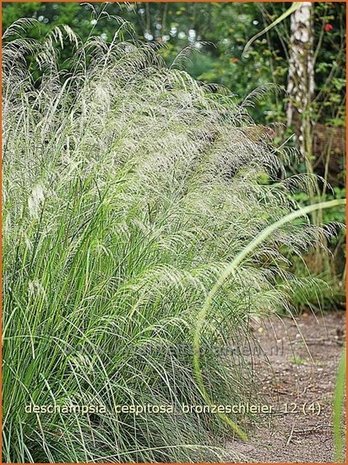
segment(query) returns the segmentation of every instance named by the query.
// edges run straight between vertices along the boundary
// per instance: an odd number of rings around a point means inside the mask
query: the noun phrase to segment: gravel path
[[[254,356],[255,371],[260,379],[259,388],[267,405],[271,406],[272,414],[263,414],[264,421],[251,431],[249,443],[243,443],[238,440],[232,441],[227,444],[228,451],[241,457],[243,462],[333,462],[333,443],[331,418],[332,414],[331,407],[337,367],[344,343],[344,312],[332,312],[321,316],[305,313],[296,319],[286,318],[273,318],[267,321],[253,325],[253,329],[265,355]]]

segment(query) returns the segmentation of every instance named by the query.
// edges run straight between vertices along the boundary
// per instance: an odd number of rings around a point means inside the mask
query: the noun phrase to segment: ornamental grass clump
[[[166,66],[155,48],[116,36],[110,45],[95,36],[83,45],[68,27],[57,28],[42,42],[23,38],[28,21],[19,21],[5,32],[3,102],[4,128],[4,370],[3,458],[8,462],[145,462],[226,460],[222,442],[232,434],[231,429],[215,415],[194,410],[184,414],[183,407],[206,404],[194,372],[192,343],[198,314],[220,273],[259,232],[296,208],[289,194],[300,183],[302,189],[311,178],[283,176],[288,151],[273,146],[267,129],[254,124],[248,113],[249,97],[240,105],[226,88],[212,88],[191,78],[185,71]],[[289,272],[289,253],[300,255],[313,243],[331,231],[314,228],[305,218],[279,228],[248,256],[216,294],[200,331],[200,363],[205,388],[216,405],[230,405],[256,401],[251,369],[240,353],[227,350],[249,340],[248,326],[250,318],[284,308],[291,312],[290,292],[303,284]],[[227,413],[230,419],[243,428],[248,426],[248,418]],[[59,48],[71,52],[63,67],[57,55]],[[88,412],[62,410],[63,406],[90,406]],[[152,406],[166,410],[154,414]]]

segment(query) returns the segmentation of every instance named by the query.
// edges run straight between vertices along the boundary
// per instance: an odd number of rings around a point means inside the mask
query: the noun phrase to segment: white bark
[[[304,2],[291,16],[291,32],[289,56],[289,69],[287,90],[289,98],[289,102],[287,110],[287,120],[288,126],[295,122],[297,115],[302,123],[305,118],[305,114],[308,113],[314,92],[314,69],[313,46],[313,27],[312,29],[313,4],[309,2]],[[301,127],[300,138],[304,138],[305,127]]]

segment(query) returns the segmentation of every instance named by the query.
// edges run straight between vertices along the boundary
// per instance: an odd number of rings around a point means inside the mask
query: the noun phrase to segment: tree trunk
[[[307,159],[312,157],[312,134],[310,108],[314,92],[314,64],[313,41],[313,4],[309,2],[304,2],[291,16],[291,31],[289,57],[289,69],[287,90],[289,99],[287,111],[287,126],[294,125],[299,142],[301,154]]]
[[[298,141],[299,148],[306,165],[306,171],[311,174],[314,174],[313,133],[313,127],[311,115],[312,111],[312,101],[314,93],[314,84],[313,17],[313,4],[309,2],[304,2],[291,16],[291,29],[289,59],[289,69],[287,90],[289,101],[287,109],[287,122],[288,126],[293,125]],[[318,272],[329,269],[329,262],[328,257],[321,253],[319,243],[315,248],[312,266],[313,266],[313,271]],[[309,186],[309,193],[312,203],[320,191],[317,182],[315,186]],[[312,220],[314,224],[322,224],[322,212],[318,211],[312,215]]]

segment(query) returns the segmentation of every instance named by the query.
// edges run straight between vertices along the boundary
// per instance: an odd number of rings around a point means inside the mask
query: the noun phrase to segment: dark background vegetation
[[[84,40],[93,35],[98,35],[107,42],[111,41],[118,26],[114,16],[130,21],[134,27],[134,37],[147,42],[162,45],[160,52],[169,66],[180,53],[184,59],[182,67],[196,78],[212,84],[217,83],[225,86],[241,100],[249,93],[259,86],[274,84],[284,90],[265,95],[251,112],[258,124],[281,123],[275,137],[276,142],[285,140],[297,131],[296,124],[287,125],[286,112],[288,97],[285,90],[287,86],[291,35],[289,17],[254,42],[247,54],[243,55],[244,48],[249,39],[282,14],[289,7],[289,3],[139,3],[134,4],[24,3],[3,4],[3,29],[16,20],[25,17],[36,18],[40,24],[32,27],[28,34],[39,39],[59,24],[67,24]],[[307,164],[303,155],[289,169],[289,175],[308,171],[308,159],[313,172],[325,178],[333,188],[325,190],[320,183],[320,191],[313,194],[302,192],[295,194],[295,199],[304,204],[327,199],[345,197],[344,153],[345,149],[344,131],[345,125],[345,3],[315,3],[314,8],[312,28],[315,62],[314,72],[315,90],[310,106],[313,151],[306,154]],[[330,308],[339,307],[343,303],[344,262],[344,237],[342,232],[330,247],[333,256],[322,256],[319,250],[305,257],[306,265],[330,283],[330,292],[323,294],[322,307]],[[344,212],[340,209],[324,211],[324,224],[333,221],[344,222]],[[60,60],[62,68],[69,66],[63,53]],[[296,138],[291,138],[289,144],[297,145]],[[301,297],[297,303],[301,309]],[[301,261],[294,266],[302,267]]]

